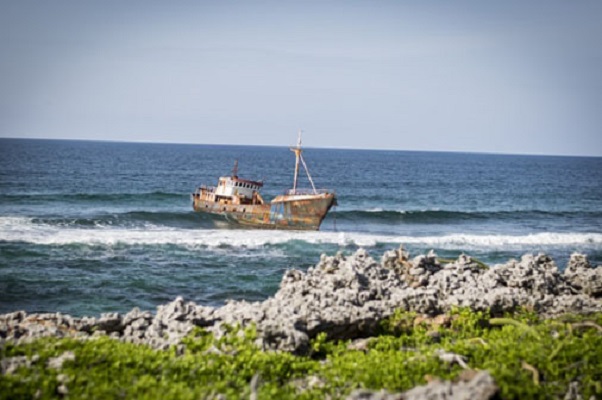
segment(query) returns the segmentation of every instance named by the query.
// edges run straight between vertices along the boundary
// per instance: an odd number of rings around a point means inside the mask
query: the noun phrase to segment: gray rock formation
[[[592,269],[585,255],[574,253],[571,256],[564,273],[565,280],[573,293],[577,293],[581,292],[585,294],[599,299],[602,295],[602,276],[597,269]]]
[[[224,324],[245,326],[255,324],[258,334],[257,344],[266,349],[303,353],[307,351],[310,339],[325,331],[329,338],[350,339],[366,337],[374,333],[381,322],[399,308],[433,316],[449,310],[455,306],[469,307],[476,310],[491,309],[495,314],[510,311],[522,306],[529,307],[544,315],[602,311],[602,268],[592,268],[585,255],[573,254],[564,272],[560,273],[553,260],[545,255],[525,255],[521,259],[487,268],[465,255],[450,263],[441,263],[433,252],[410,259],[406,250],[386,251],[379,263],[361,249],[352,255],[322,256],[317,264],[306,272],[291,269],[285,273],[276,294],[262,302],[231,301],[219,308],[200,306],[180,298],[158,307],[156,315],[136,308],[122,316],[116,313],[103,314],[98,318],[88,317],[76,318],[58,313],[44,314],[28,314],[22,311],[0,315],[0,340],[31,340],[45,336],[78,336],[109,335],[125,341],[161,348],[177,345],[196,326],[205,328],[220,337]]]
[[[471,371],[471,376],[462,377],[456,382],[434,380],[425,385],[416,387],[405,392],[392,394],[385,391],[356,390],[347,397],[347,400],[453,400],[487,400],[493,398],[497,394],[498,390],[493,378],[487,371]]]

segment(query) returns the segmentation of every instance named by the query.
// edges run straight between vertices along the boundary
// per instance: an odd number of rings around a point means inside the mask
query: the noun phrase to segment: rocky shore
[[[126,314],[107,313],[100,316],[78,318],[58,313],[31,314],[21,311],[0,315],[0,341],[26,342],[43,337],[91,337],[107,335],[123,341],[165,349],[173,345],[182,349],[181,340],[195,327],[202,327],[219,337],[225,333],[224,325],[256,326],[258,346],[265,350],[277,350],[306,355],[311,340],[321,333],[326,333],[329,339],[360,339],[376,334],[381,322],[398,309],[412,311],[432,318],[455,307],[466,307],[476,310],[488,310],[496,316],[525,306],[543,316],[553,316],[566,313],[580,314],[602,311],[602,268],[594,268],[583,254],[573,254],[562,273],[551,258],[545,255],[526,254],[520,259],[489,267],[463,254],[456,260],[441,260],[433,252],[411,258],[404,248],[383,253],[378,262],[362,249],[351,255],[322,256],[318,264],[304,272],[295,269],[285,272],[276,295],[262,302],[231,301],[220,307],[206,307],[178,298],[172,302],[158,307],[156,313],[134,309]],[[389,398],[387,393],[357,394],[357,398]],[[478,382],[491,381],[489,376],[479,375]],[[491,383],[484,391],[491,392]]]
[[[573,254],[562,274],[552,258],[542,254],[536,255],[526,254],[522,258],[488,268],[465,255],[447,263],[442,263],[433,252],[410,259],[409,254],[402,248],[384,253],[379,263],[361,249],[352,255],[322,256],[318,264],[304,272],[290,269],[284,275],[277,293],[263,302],[230,301],[224,306],[215,308],[202,306],[176,298],[173,302],[159,306],[155,314],[135,308],[126,314],[106,313],[98,317],[74,317],[59,313],[31,314],[21,311],[0,315],[0,340],[25,341],[48,336],[57,337],[107,335],[126,341],[162,349],[175,345],[195,327],[202,327],[220,336],[223,324],[246,326],[253,323],[257,327],[258,343],[263,349],[279,350],[302,354],[308,350],[309,340],[324,331],[330,339],[354,339],[372,335],[382,320],[390,316],[396,308],[433,316],[443,313],[456,306],[467,307],[477,310],[490,310],[494,314],[501,314],[524,306],[546,316],[568,313],[588,313],[602,310],[602,268],[594,268],[583,254]]]

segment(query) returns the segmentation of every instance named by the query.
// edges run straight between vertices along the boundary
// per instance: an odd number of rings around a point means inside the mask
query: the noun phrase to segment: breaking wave
[[[82,228],[91,227],[119,227],[130,228],[155,226],[189,228],[202,228],[211,227],[213,218],[209,215],[202,216],[191,211],[181,212],[147,211],[130,211],[128,212],[106,213],[90,216],[73,216],[69,217],[61,216],[51,216],[40,218],[32,218],[31,222],[35,224],[56,226],[64,228],[73,227],[78,227]]]
[[[76,244],[109,246],[118,245],[175,245],[190,249],[201,248],[235,247],[250,248],[299,242],[310,244],[328,244],[338,246],[360,246],[367,247],[390,244],[396,246],[403,244],[445,249],[484,249],[492,250],[513,248],[530,250],[548,246],[563,247],[585,247],[595,249],[602,249],[602,233],[556,233],[550,232],[521,235],[467,234],[450,234],[434,236],[375,235],[363,233],[345,232],[298,232],[263,230],[229,229],[186,229],[153,225],[141,226],[133,228],[105,226],[96,226],[92,229],[75,226],[67,227],[45,223],[31,218],[13,217],[0,217],[0,241],[28,243],[43,245],[65,245]]]
[[[535,210],[497,211],[473,212],[438,210],[414,210],[410,211],[396,210],[387,210],[379,208],[364,210],[348,210],[336,211],[336,218],[343,221],[362,221],[380,223],[448,223],[468,221],[491,220],[509,220],[555,218],[582,218],[585,216],[589,218],[602,218],[602,212],[549,211]]]

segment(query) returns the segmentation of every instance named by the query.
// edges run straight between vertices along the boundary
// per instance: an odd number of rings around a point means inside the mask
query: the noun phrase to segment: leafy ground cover
[[[391,392],[401,392],[436,378],[452,380],[467,370],[488,370],[496,380],[501,398],[563,398],[571,382],[575,382],[583,398],[602,398],[602,313],[586,316],[566,316],[555,319],[543,319],[532,313],[523,311],[495,319],[488,314],[463,309],[431,319],[400,311],[383,323],[380,335],[362,340],[333,342],[323,333],[313,340],[311,353],[306,356],[297,356],[287,353],[261,351],[255,344],[256,333],[253,328],[241,329],[231,328],[220,340],[198,328],[186,339],[183,347],[162,351],[122,342],[108,337],[96,337],[88,340],[45,338],[26,344],[5,343],[0,349],[0,357],[4,365],[20,357],[28,363],[0,376],[0,398],[149,398],[199,399],[222,396],[226,398],[248,398],[252,395],[258,398],[343,398],[356,388],[385,389]],[[65,359],[61,367],[56,365],[57,357]]]

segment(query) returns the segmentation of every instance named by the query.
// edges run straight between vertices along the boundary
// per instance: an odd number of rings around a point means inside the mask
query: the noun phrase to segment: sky
[[[602,1],[465,1],[228,1],[178,1],[0,0],[0,137],[287,146],[296,143],[298,129],[303,129],[304,145],[311,147],[602,156]]]

